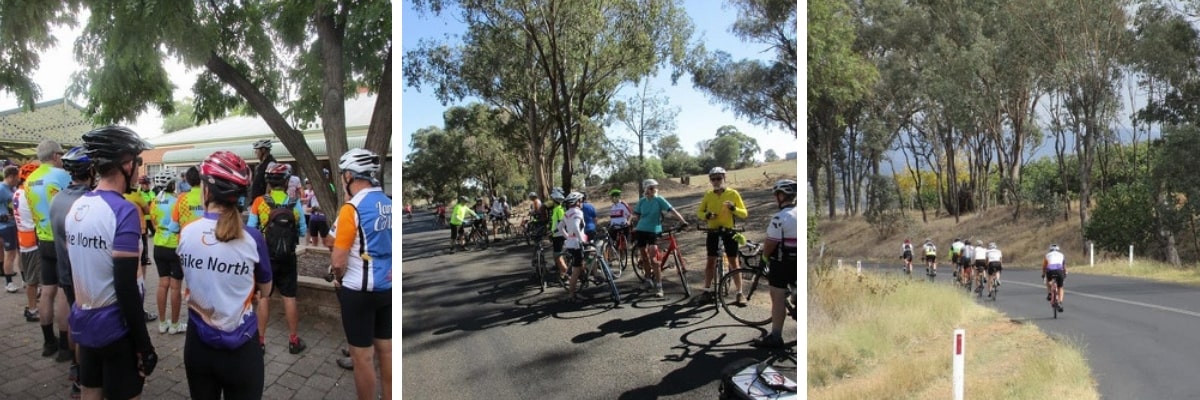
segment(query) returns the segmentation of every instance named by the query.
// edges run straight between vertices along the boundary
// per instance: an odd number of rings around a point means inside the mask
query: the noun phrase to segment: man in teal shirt
[[[657,240],[658,234],[662,232],[662,213],[669,211],[677,217],[683,227],[689,225],[678,211],[674,209],[666,199],[657,195],[658,182],[653,179],[646,179],[643,183],[645,197],[641,198],[633,209],[633,218],[635,225],[634,234],[635,244],[641,251],[642,266],[645,278],[644,283],[648,289],[655,288],[655,297],[663,297],[661,270],[661,265],[651,261],[656,259],[658,253]],[[687,285],[686,281],[680,283]]]

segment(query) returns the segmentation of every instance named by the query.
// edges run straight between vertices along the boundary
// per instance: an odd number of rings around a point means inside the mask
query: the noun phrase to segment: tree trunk
[[[327,153],[331,161],[330,166],[331,176],[336,184],[332,200],[318,195],[318,200],[323,204],[335,204],[340,206],[346,196],[345,187],[341,183],[340,169],[336,160],[348,150],[345,122],[345,64],[343,60],[344,22],[346,16],[336,14],[337,10],[329,8],[337,4],[324,3],[316,8],[315,22],[322,59],[322,106],[321,111],[322,127],[325,136]]]
[[[385,68],[375,92],[377,96],[364,147],[368,150],[380,155],[381,161],[385,161],[390,148],[392,133],[392,110],[391,93],[392,51],[389,46],[387,53],[387,57],[385,61]],[[381,182],[385,175],[381,171],[380,176]],[[399,188],[393,185],[393,191]],[[386,163],[382,168],[387,168]],[[331,159],[331,163],[337,162]]]

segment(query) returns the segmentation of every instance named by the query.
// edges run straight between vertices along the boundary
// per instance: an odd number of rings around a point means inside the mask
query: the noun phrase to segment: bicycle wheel
[[[642,262],[643,258],[640,251],[635,248],[630,254],[630,266],[633,270],[639,284],[645,279],[645,273],[642,267]]]
[[[599,261],[601,270],[607,282],[610,293],[610,297],[613,301],[614,306],[620,306],[620,295],[619,290],[615,281],[616,279],[610,265],[605,258],[600,258]]]
[[[680,283],[683,287],[685,297],[690,297],[691,295],[690,285],[688,283],[686,276],[686,266],[678,253],[675,253],[670,261],[672,268],[676,270],[680,279]]]
[[[715,298],[724,298],[730,294],[730,288],[721,284],[720,279],[724,274],[724,263],[723,250],[719,248],[719,255],[715,263],[715,269],[716,273],[714,277],[715,281],[715,295],[713,300],[714,302],[719,301]]]
[[[627,258],[625,253],[620,250],[613,240],[606,241],[604,248],[604,255],[605,263],[610,266],[611,271],[610,272],[614,279],[619,279],[622,275],[625,269],[625,263]]]
[[[751,268],[739,268],[728,273],[722,277],[720,283],[722,287],[735,288],[734,276],[740,276],[742,283],[742,292],[745,298],[740,304],[734,299],[719,298],[720,305],[730,317],[739,322],[751,326],[761,326],[771,322],[771,310],[770,289],[767,278],[763,271]],[[730,291],[736,293],[736,289]]]
[[[543,249],[539,247],[539,249],[535,251],[535,256],[533,260],[533,267],[539,284],[542,291],[546,290],[547,282],[545,274],[547,270],[546,267],[546,262]]]

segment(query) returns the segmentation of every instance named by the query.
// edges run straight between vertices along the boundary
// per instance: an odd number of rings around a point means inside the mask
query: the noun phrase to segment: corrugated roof
[[[20,107],[8,110],[0,111],[0,143],[9,144],[12,149],[36,145],[45,139],[52,139],[64,146],[73,146],[81,144],[81,135],[95,127],[92,121],[84,115],[81,107],[66,99],[56,99],[35,104],[32,111]]]
[[[163,154],[162,164],[170,166],[184,166],[197,164],[209,155],[219,150],[226,150],[231,151],[251,163],[256,163],[257,159],[251,146],[255,139],[244,139],[238,142],[230,144],[212,145],[186,149],[168,151]],[[307,142],[319,161],[328,157],[325,139],[316,139],[310,137]],[[295,159],[284,146],[280,145],[272,147],[272,154],[278,161],[294,161]],[[363,147],[366,139],[365,131],[363,135],[347,137],[348,148]]]
[[[275,138],[274,134],[264,120],[258,116],[250,117],[239,116],[225,118],[213,123],[181,130],[147,140],[156,146],[172,146],[194,144],[240,143],[247,139],[256,140],[266,138]],[[346,126],[348,131],[360,127],[364,130],[369,125],[377,97],[373,95],[360,95],[345,102]],[[302,132],[306,134],[322,132],[319,118],[313,126]]]

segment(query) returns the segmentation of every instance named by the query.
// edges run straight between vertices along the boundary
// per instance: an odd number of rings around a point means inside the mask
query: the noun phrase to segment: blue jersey
[[[14,208],[13,201],[14,188],[5,183],[0,182],[0,216],[7,216],[7,218],[0,218],[0,229],[6,229],[15,227],[15,223],[13,215]]]
[[[595,232],[596,228],[596,209],[592,204],[588,202],[584,202],[581,207],[583,215],[584,225],[584,231],[590,233]]]
[[[85,194],[73,203],[65,221],[66,243],[72,267],[76,303],[71,309],[69,320],[72,338],[79,344],[94,348],[103,347],[127,335],[129,331],[119,309],[115,287],[113,252],[139,253],[142,219],[136,205],[129,203],[121,193],[97,190]],[[55,266],[42,266],[49,269]]]
[[[348,269],[342,280],[342,286],[348,290],[378,292],[391,291],[392,284],[392,201],[377,187],[372,187],[358,192],[340,209],[329,235],[333,239],[335,248],[349,251]]]
[[[662,214],[673,209],[669,202],[664,198],[660,196],[656,196],[652,198],[641,198],[635,206],[633,212],[640,217],[634,230],[643,232],[662,233]]]

